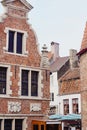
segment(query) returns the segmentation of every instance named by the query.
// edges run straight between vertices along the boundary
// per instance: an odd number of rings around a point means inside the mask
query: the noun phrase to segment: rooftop
[[[52,72],[54,72],[60,69],[66,62],[67,61],[69,60],[69,56],[65,56],[67,57],[59,57],[54,61],[56,62],[53,62],[50,66],[51,73]]]
[[[60,81],[64,81],[72,79],[76,79],[80,78],[80,72],[79,68],[72,68],[74,69],[70,69],[61,77]]]

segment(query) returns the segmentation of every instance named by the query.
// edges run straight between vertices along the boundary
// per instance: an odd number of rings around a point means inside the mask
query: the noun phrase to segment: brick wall
[[[49,88],[49,72],[48,68],[43,68],[40,66],[41,62],[41,57],[38,50],[37,39],[35,32],[32,29],[31,25],[28,23],[27,18],[23,18],[27,15],[22,15],[21,12],[14,11],[9,9],[8,12],[7,17],[1,22],[0,23],[0,66],[9,66],[10,70],[9,77],[10,77],[9,81],[11,82],[7,83],[11,92],[12,93],[8,92],[9,94],[4,96],[0,95],[0,102],[2,102],[2,104],[0,106],[0,117],[4,118],[3,117],[3,115],[6,119],[8,117],[12,118],[19,117],[27,117],[27,130],[31,130],[31,121],[34,119],[43,119],[46,113],[46,111],[49,107],[49,101],[50,97]],[[21,97],[19,93],[20,89],[20,69],[21,67],[26,69],[27,68],[35,70],[39,70],[41,73],[41,80],[39,85],[40,85],[41,90],[39,90],[41,94],[38,95],[40,95],[39,98],[35,97]],[[10,53],[8,53],[6,49],[7,43],[7,35],[6,28],[9,28],[19,30],[26,32],[27,32],[26,43],[26,51],[29,52],[25,55],[23,55],[23,56]],[[21,110],[18,112],[12,112],[8,110],[8,102],[21,103]],[[34,104],[41,104],[41,110],[39,111],[30,111],[30,107],[31,103]],[[17,1],[12,3],[13,5],[22,7],[25,5],[21,4],[18,0]],[[19,15],[21,16],[19,17],[15,16],[14,14]],[[12,14],[13,12],[13,16],[11,16]],[[26,8],[27,10],[27,7]]]
[[[81,84],[80,79],[69,79],[71,80],[67,80],[60,83],[60,95],[73,94],[80,93],[80,88],[81,90],[80,84],[80,82]]]
[[[81,106],[82,112],[81,110],[82,116],[82,128],[85,130],[87,129],[87,72],[86,74],[87,70],[87,53],[84,53],[80,58],[80,69],[81,83]]]

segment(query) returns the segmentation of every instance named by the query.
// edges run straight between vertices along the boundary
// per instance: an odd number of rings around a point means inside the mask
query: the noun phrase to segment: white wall
[[[59,109],[58,114],[64,114],[63,111],[64,111],[63,104],[63,100],[65,99],[69,99],[69,113],[72,114],[72,99],[77,98],[78,98],[79,109],[79,113],[81,113],[81,95],[79,94],[70,94],[68,95],[58,96],[58,103]]]
[[[50,93],[54,93],[54,101],[51,101],[50,104],[51,106],[56,105],[57,107],[58,103],[58,85],[57,76],[57,72],[52,72],[52,74],[50,76]]]

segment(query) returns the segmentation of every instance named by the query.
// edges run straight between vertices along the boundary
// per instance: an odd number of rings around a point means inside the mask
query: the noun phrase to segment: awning
[[[54,115],[49,116],[49,119],[55,120],[56,119],[61,119],[63,115],[54,114]]]
[[[55,120],[58,119],[59,121],[63,121],[74,120],[81,120],[81,114],[72,114],[62,115],[58,115],[57,114],[49,116],[49,119]]]

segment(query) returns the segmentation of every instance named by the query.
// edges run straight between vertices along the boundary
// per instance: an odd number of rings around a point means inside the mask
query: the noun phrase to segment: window
[[[18,32],[9,30],[8,44],[8,52],[21,54],[23,53],[22,49],[23,51],[22,47],[23,49],[23,35],[25,34]]]
[[[3,130],[24,130],[26,129],[23,129],[24,127],[23,128],[24,122],[23,123],[24,119],[0,119],[0,126],[0,130],[2,130],[1,128],[3,128]]]
[[[1,122],[2,120],[0,118],[0,130],[1,130]]]
[[[41,125],[41,130],[44,130],[44,125]]]
[[[29,79],[28,81],[28,75],[29,71],[27,70],[22,70],[22,85],[21,94],[25,96],[29,95],[28,94],[28,83]]]
[[[0,94],[6,94],[6,85],[7,73],[7,68],[5,67],[0,67]]]
[[[22,124],[23,120],[19,119],[16,119],[15,122],[15,130],[22,130]]]
[[[30,93],[30,96],[38,96],[38,82],[39,72],[37,71],[26,70],[22,70],[21,83],[21,95],[25,96],[29,96]]]
[[[12,130],[12,119],[5,119],[4,124],[4,130]]]
[[[69,114],[69,99],[65,99],[63,100],[64,110],[64,115]]]
[[[8,44],[9,42],[8,46],[8,50],[9,52],[13,52],[14,50],[14,36],[15,32],[13,31],[9,31],[9,39]]]
[[[38,96],[38,72],[36,71],[32,71],[31,74],[31,96]]]
[[[72,98],[72,108],[73,106],[72,110],[73,108],[73,113],[76,113],[77,115],[78,111],[78,98],[74,98],[73,100]]]
[[[39,129],[39,125],[35,124],[33,126],[33,130],[38,130]]]
[[[21,33],[17,32],[17,43],[16,52],[20,54],[22,54],[22,50],[23,38],[23,33]]]
[[[54,93],[51,93],[51,101],[54,101]]]

